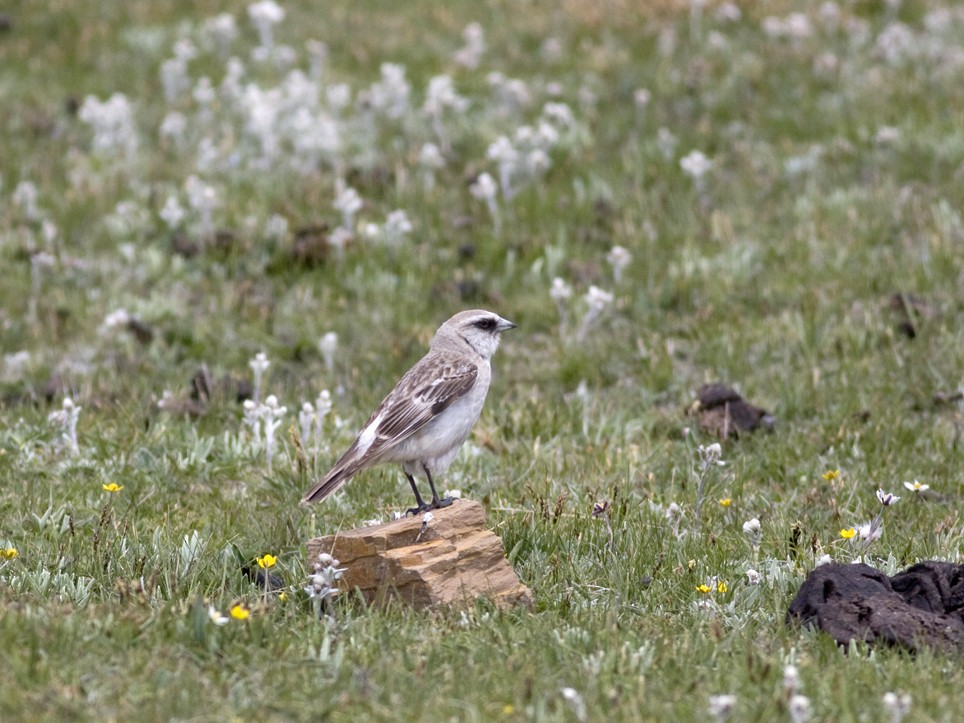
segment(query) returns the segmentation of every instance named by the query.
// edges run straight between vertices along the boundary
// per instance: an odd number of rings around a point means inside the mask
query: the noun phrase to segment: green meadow
[[[0,13],[0,720],[663,721],[958,721],[964,683],[959,656],[853,644],[844,651],[825,635],[784,623],[786,608],[817,564],[863,560],[890,575],[924,558],[963,562],[964,494],[964,7],[940,0],[728,3],[696,1],[258,2],[13,0]],[[321,505],[299,507],[300,496],[326,471],[447,317],[466,308],[488,308],[519,325],[503,337],[484,414],[439,487],[482,502],[511,564],[533,594],[533,607],[499,610],[484,599],[466,610],[371,609],[349,591],[328,601],[320,618],[307,592],[306,540],[390,517],[411,505],[409,486],[397,466],[366,470]],[[692,407],[699,387],[722,381],[774,416],[773,430],[717,437]],[[268,594],[251,579],[265,558],[284,586]],[[705,465],[700,452],[718,441],[724,465]],[[882,511],[877,489],[901,498]],[[883,512],[881,535],[866,529]]]

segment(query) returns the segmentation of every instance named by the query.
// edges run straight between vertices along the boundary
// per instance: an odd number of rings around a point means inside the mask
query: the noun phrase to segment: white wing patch
[[[381,413],[373,419],[358,436],[356,449],[358,457],[363,456],[371,446],[376,437],[376,433],[383,416]]]

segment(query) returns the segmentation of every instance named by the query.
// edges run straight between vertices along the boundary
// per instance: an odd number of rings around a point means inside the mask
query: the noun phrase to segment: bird
[[[458,312],[440,326],[430,343],[428,352],[404,375],[371,415],[354,441],[326,475],[303,496],[302,504],[319,502],[337,491],[357,472],[384,463],[400,463],[415,496],[416,506],[408,510],[408,514],[417,514],[451,505],[452,498],[439,499],[434,479],[444,473],[453,461],[481,413],[491,381],[490,360],[499,347],[501,334],[518,326],[490,311],[476,309]],[[425,503],[416,484],[415,475],[422,475],[427,479],[432,495],[431,502]]]

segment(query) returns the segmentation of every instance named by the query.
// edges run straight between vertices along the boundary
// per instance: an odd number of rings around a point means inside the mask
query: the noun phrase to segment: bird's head
[[[459,313],[452,317],[439,328],[432,343],[433,347],[440,342],[453,342],[466,344],[482,357],[489,360],[498,348],[501,333],[517,326],[513,323],[492,312],[483,310],[467,310]]]

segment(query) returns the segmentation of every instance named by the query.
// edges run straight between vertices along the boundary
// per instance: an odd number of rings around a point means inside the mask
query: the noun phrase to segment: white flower
[[[698,452],[702,460],[706,466],[715,465],[720,466],[724,466],[725,462],[721,459],[722,455],[722,449],[720,443],[714,443],[706,447],[701,444],[698,448]]]
[[[617,285],[621,280],[624,269],[628,266],[632,259],[631,253],[623,247],[617,245],[612,248],[607,255],[606,259],[613,268],[614,280]]]
[[[916,478],[913,482],[907,481],[903,482],[904,487],[909,490],[918,493],[922,493],[928,490],[930,487],[929,485],[920,483]]]
[[[463,32],[463,37],[466,45],[457,51],[454,58],[457,63],[469,69],[477,69],[480,63],[481,58],[485,51],[484,31],[479,23],[473,22],[466,27]]]
[[[760,520],[755,517],[744,523],[742,527],[744,534],[753,537],[759,535],[761,528]]]
[[[614,294],[606,291],[595,286],[591,285],[585,295],[585,299],[589,307],[591,313],[598,314],[614,301]]]
[[[121,327],[127,326],[130,322],[132,317],[125,309],[121,308],[108,313],[101,326],[101,331],[106,331]]]
[[[279,214],[272,214],[268,219],[266,223],[264,232],[267,237],[279,240],[285,239],[289,226],[287,219]]]
[[[792,694],[800,687],[800,683],[799,672],[796,666],[788,663],[784,668],[783,673],[783,685],[785,689]]]
[[[709,711],[716,721],[722,721],[729,717],[735,707],[737,700],[736,696],[731,694],[714,695],[709,697]]]
[[[576,337],[580,341],[585,338],[589,331],[600,317],[605,309],[614,301],[614,295],[591,284],[584,298],[588,307],[581,321]]]
[[[556,102],[548,102],[543,107],[542,116],[549,122],[561,128],[570,128],[574,127],[576,123],[574,115],[571,109],[566,103]]]
[[[172,230],[179,226],[186,214],[183,208],[176,197],[172,196],[168,196],[164,205],[159,214],[160,217],[167,225]]]
[[[889,691],[883,695],[882,700],[883,706],[893,723],[900,723],[910,710],[912,702],[911,696],[905,693],[899,694]]]
[[[319,417],[323,417],[329,413],[333,406],[329,390],[325,389],[320,392],[316,402],[316,410]]]
[[[177,111],[171,111],[163,119],[159,127],[159,135],[163,138],[167,138],[177,142],[182,140],[187,127],[187,118],[181,113]]]
[[[409,108],[410,86],[405,76],[406,71],[404,66],[393,63],[383,63],[380,68],[381,80],[370,87],[369,92],[369,101],[374,109],[383,113],[390,118],[397,119],[403,117]]]
[[[445,161],[443,156],[438,146],[430,142],[426,142],[422,147],[419,154],[419,164],[426,169],[436,169],[444,167]]]
[[[343,227],[346,229],[351,229],[353,225],[353,221],[354,215],[363,207],[363,201],[355,189],[351,187],[344,187],[339,192],[334,202],[334,208],[342,214],[343,218]]]
[[[386,242],[391,246],[397,246],[405,236],[413,231],[413,226],[405,211],[401,209],[398,209],[389,213],[384,224],[384,234]]]
[[[338,345],[338,337],[337,333],[333,331],[329,331],[322,336],[318,343],[318,348],[324,358],[326,367],[329,372],[333,372]]]
[[[311,437],[311,430],[314,424],[315,416],[315,411],[313,405],[309,402],[304,402],[299,413],[299,423],[301,430],[301,439],[304,443]]]
[[[889,126],[883,126],[877,129],[874,140],[878,145],[889,145],[894,143],[900,139],[900,128]]]
[[[62,403],[62,409],[52,412],[48,416],[48,421],[61,427],[61,439],[75,455],[79,450],[76,427],[82,407],[75,405],[73,401],[70,397],[65,397]]]
[[[270,367],[270,362],[264,352],[258,352],[249,362],[249,366],[256,375],[262,374]]]
[[[424,513],[422,517],[422,525],[424,526],[429,524],[434,518],[434,514],[430,511]]]
[[[462,112],[468,108],[468,100],[461,96],[455,91],[452,78],[446,75],[439,75],[430,79],[425,101],[423,107],[424,112],[433,116],[439,116],[447,107],[456,112]]]
[[[325,91],[325,96],[327,104],[333,111],[337,112],[346,108],[351,101],[351,88],[348,84],[342,83],[336,83],[327,87]]]
[[[212,228],[211,212],[219,205],[217,190],[212,186],[205,183],[196,176],[192,175],[186,179],[184,186],[190,206],[201,215],[202,225],[207,232]]]
[[[44,238],[48,245],[52,245],[56,239],[58,232],[57,226],[53,222],[48,219],[44,219],[41,223],[41,231]]]
[[[871,542],[881,537],[883,529],[876,519],[858,526],[857,533],[859,539]]]
[[[490,174],[484,172],[479,175],[474,183],[470,187],[470,191],[474,197],[487,202],[495,198],[498,188],[496,183]]]
[[[204,32],[221,48],[222,52],[226,51],[231,42],[235,40],[238,34],[238,30],[234,17],[228,13],[222,13],[206,20],[203,25]]]
[[[30,353],[25,350],[4,355],[3,359],[6,376],[15,381],[19,380],[24,374],[31,361]]]
[[[285,13],[284,9],[273,0],[261,0],[248,6],[248,15],[255,24],[260,27],[261,24],[275,25],[284,19]]]
[[[758,585],[762,580],[762,574],[752,568],[746,570],[747,581],[749,585]]]
[[[211,622],[218,626],[226,625],[229,621],[231,619],[220,612],[213,605],[208,607],[208,615]]]
[[[97,97],[90,95],[86,97],[78,112],[78,117],[93,129],[93,149],[107,153],[115,153],[119,150],[132,151],[136,149],[138,139],[134,124],[133,105],[123,93],[115,93],[105,101],[100,101]]]
[[[572,687],[563,687],[560,691],[563,698],[570,706],[577,720],[581,722],[587,720],[587,712],[584,700],[580,693]]]
[[[511,164],[515,163],[518,157],[518,153],[512,143],[506,136],[502,135],[489,145],[486,155],[487,158],[501,164]]]
[[[572,287],[561,278],[559,277],[554,277],[550,291],[550,296],[557,304],[571,298],[573,292]]]
[[[338,253],[343,253],[344,249],[354,238],[354,234],[348,229],[340,225],[332,231],[328,237],[328,244]]]
[[[37,204],[39,194],[36,185],[30,181],[21,181],[15,188],[11,196],[12,202],[21,209],[26,217],[31,220],[36,220],[40,218],[40,213]]]
[[[717,8],[715,14],[715,18],[720,22],[736,22],[740,20],[742,16],[742,13],[738,5],[732,2],[727,1],[720,4]]]
[[[462,491],[458,489],[448,489],[443,492],[443,497],[446,497],[454,499],[462,499]]]
[[[695,180],[698,181],[712,168],[713,162],[699,150],[694,150],[682,158],[680,162],[681,169]]]
[[[790,699],[788,705],[788,710],[792,723],[802,723],[810,718],[811,712],[811,706],[809,698],[800,694],[795,694]]]
[[[277,397],[274,395],[269,395],[265,401],[265,407],[267,407],[266,416],[270,419],[277,419],[286,414],[287,410],[286,406],[280,406]]]
[[[900,497],[894,495],[890,493],[885,493],[883,489],[878,489],[876,494],[878,499],[884,507],[890,506],[894,504],[900,500]]]
[[[380,238],[382,234],[382,228],[376,223],[372,222],[368,222],[361,225],[360,231],[361,235],[369,240],[374,241]]]

